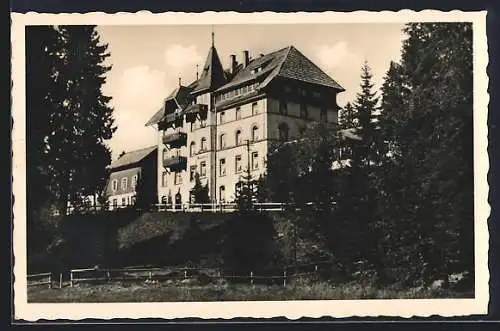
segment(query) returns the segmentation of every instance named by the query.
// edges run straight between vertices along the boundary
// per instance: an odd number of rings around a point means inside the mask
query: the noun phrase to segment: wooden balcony
[[[163,143],[163,144],[167,145],[171,148],[178,148],[182,146],[186,146],[187,140],[187,134],[183,132],[175,132],[168,134],[164,134],[162,139]]]
[[[196,119],[198,115],[199,115],[201,119],[206,119],[206,118],[208,111],[208,105],[206,104],[190,104],[184,111],[184,113],[186,117],[186,121],[190,122],[194,122]]]
[[[159,128],[160,130],[164,130],[170,127],[182,127],[183,123],[183,116],[178,114],[172,113],[170,113],[165,116],[159,124]]]
[[[187,158],[183,156],[173,156],[175,157],[165,158],[163,160],[163,164],[164,168],[168,168],[172,171],[176,171],[185,170],[187,165]]]

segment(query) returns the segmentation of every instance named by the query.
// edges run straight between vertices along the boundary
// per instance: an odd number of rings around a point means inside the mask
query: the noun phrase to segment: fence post
[[[150,271],[149,270],[148,275],[149,280],[152,280],[152,272]]]
[[[110,273],[108,269],[106,272],[106,275],[107,281],[110,281]]]
[[[221,278],[221,271],[222,270],[218,269],[218,278]]]
[[[314,272],[317,273],[318,269],[318,267],[319,266],[315,265],[315,269]]]
[[[283,286],[286,287],[287,279],[287,274],[286,269],[284,269],[283,274]]]
[[[60,273],[59,278],[59,288],[62,288],[62,273]]]
[[[50,272],[49,277],[49,288],[52,288],[52,275]]]
[[[250,284],[253,285],[254,283],[253,275],[253,271],[251,271],[250,276]]]
[[[70,271],[70,287],[73,287],[73,274],[71,270]]]
[[[184,270],[184,279],[187,279],[187,267],[185,267]]]

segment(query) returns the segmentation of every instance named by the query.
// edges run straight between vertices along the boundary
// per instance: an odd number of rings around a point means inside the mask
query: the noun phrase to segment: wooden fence
[[[286,287],[292,279],[308,277],[318,275],[321,266],[329,266],[330,264],[323,261],[320,261],[313,264],[292,265],[283,268],[281,272],[271,272],[263,270],[261,273],[252,271],[246,274],[238,274],[219,268],[168,267],[160,268],[112,268],[106,269],[94,268],[72,269],[66,272],[66,277],[63,277],[63,273],[59,273],[59,283],[57,287],[61,288],[68,284],[71,287],[79,283],[102,283],[122,281],[131,282],[157,282],[171,280],[184,280],[204,278],[208,280],[224,280],[254,285],[257,283],[268,283],[281,284]],[[53,287],[50,273],[47,273],[28,276],[28,286],[36,285],[47,284]],[[48,281],[43,283],[32,280],[41,275],[48,277]],[[67,283],[63,282],[63,278],[69,280]]]
[[[36,274],[28,275],[28,286],[31,286],[48,285],[50,289],[52,286],[52,274],[50,273],[38,273],[40,274]]]
[[[184,212],[233,212],[238,210],[236,203],[207,203],[203,204],[195,203],[184,203],[180,204],[154,204],[145,210],[153,211]],[[113,211],[127,209],[144,210],[133,205],[118,205],[114,206],[91,206],[81,209],[75,209],[71,207],[68,207],[67,214],[80,213],[92,213],[104,211]],[[292,205],[290,203],[278,202],[269,202],[267,203],[254,203],[253,206],[254,210],[261,211],[273,211],[282,212],[287,210],[292,207],[296,210],[300,210],[300,208]],[[303,205],[307,206],[314,206],[314,203],[310,202]]]

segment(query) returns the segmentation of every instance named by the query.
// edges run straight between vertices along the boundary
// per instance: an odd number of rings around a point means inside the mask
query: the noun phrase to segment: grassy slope
[[[98,285],[91,285],[81,284],[75,287],[65,287],[61,289],[49,289],[45,287],[33,287],[28,289],[28,302],[34,302],[165,302],[206,301],[243,301],[292,300],[322,300],[363,299],[409,299],[432,298],[449,298],[470,297],[474,294],[440,289],[436,290],[419,288],[403,289],[396,286],[390,286],[383,288],[377,288],[370,285],[364,285],[354,282],[335,285],[327,282],[316,282],[318,283],[294,284],[285,287],[278,285],[268,286],[264,285],[226,284],[213,284],[201,286],[197,285],[171,284],[164,284],[117,283]]]

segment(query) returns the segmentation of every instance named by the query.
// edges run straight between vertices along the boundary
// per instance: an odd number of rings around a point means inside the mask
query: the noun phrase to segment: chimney
[[[230,71],[232,74],[235,73],[237,65],[236,57],[237,56],[232,54],[231,56],[230,54]]]
[[[246,68],[249,62],[249,52],[248,50],[244,50],[243,53],[243,67]]]

